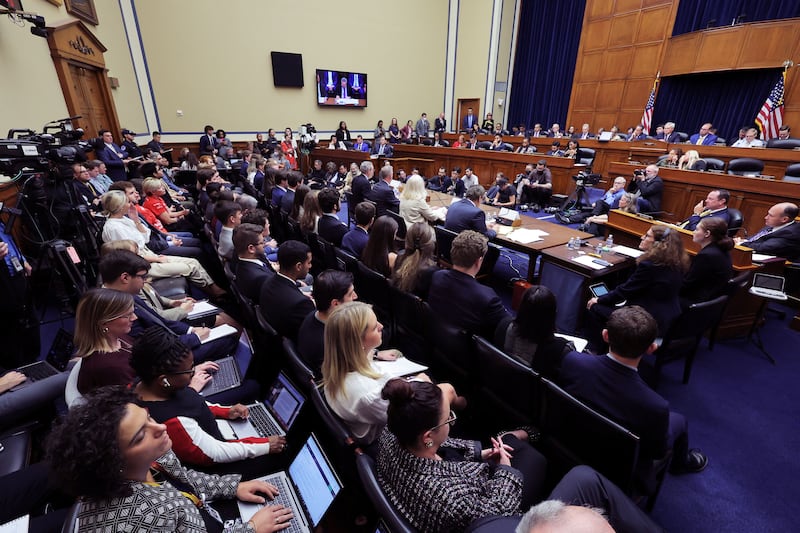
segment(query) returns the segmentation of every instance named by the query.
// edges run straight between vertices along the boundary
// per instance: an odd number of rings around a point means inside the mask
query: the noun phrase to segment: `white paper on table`
[[[25,532],[29,531],[30,515],[25,515],[0,525],[0,533],[14,533]]]
[[[634,258],[638,257],[644,253],[642,250],[635,249],[630,247],[619,245],[617,245],[610,249],[612,252],[627,256]]]
[[[753,253],[752,256],[752,261],[755,262],[762,262],[776,258],[776,256],[764,254]]]
[[[499,225],[494,228],[497,234],[502,236],[506,236],[516,229],[515,227],[509,226]]]
[[[227,324],[223,324],[221,325],[210,329],[209,335],[205,339],[201,340],[201,344],[204,344],[216,339],[229,335],[237,333],[237,329]]]
[[[192,309],[188,314],[187,318],[192,319],[198,316],[218,311],[220,309],[218,307],[212,304],[207,301],[196,301]]]
[[[404,357],[401,357],[393,361],[373,361],[373,364],[379,368],[382,373],[396,377],[415,375],[428,370],[428,367],[417,363]]]
[[[550,235],[548,233],[541,230],[523,228],[519,228],[508,234],[508,238],[516,242],[523,244],[527,244],[535,242],[542,241],[544,236]]]
[[[573,258],[571,260],[597,270],[600,270],[606,267],[592,261],[596,258],[588,255],[581,255]]]
[[[570,335],[559,333],[555,333],[554,335],[572,342],[575,347],[576,351],[581,352],[585,349],[588,344],[588,340],[578,337]]]

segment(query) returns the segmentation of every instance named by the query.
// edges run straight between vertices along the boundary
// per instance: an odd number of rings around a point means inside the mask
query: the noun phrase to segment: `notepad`
[[[207,301],[196,301],[191,311],[187,314],[187,319],[191,320],[197,318],[210,315],[219,313],[220,309],[216,306],[212,304]]]
[[[29,530],[30,515],[26,515],[0,525],[0,533],[17,533]]]
[[[411,375],[415,375],[428,370],[428,367],[417,363],[404,357],[401,357],[394,361],[375,361],[373,362],[380,370],[384,374],[390,375],[395,377],[399,377]]]
[[[628,256],[633,258],[637,258],[644,253],[642,250],[635,249],[630,247],[619,245],[617,245],[610,249],[613,252],[622,255]]]
[[[224,324],[210,329],[209,336],[201,340],[201,344],[204,344],[228,335],[231,335],[237,333],[237,329],[227,324]]]
[[[580,255],[571,259],[576,262],[589,267],[593,269],[598,270],[605,268],[605,266],[594,262],[594,257],[587,255]]]

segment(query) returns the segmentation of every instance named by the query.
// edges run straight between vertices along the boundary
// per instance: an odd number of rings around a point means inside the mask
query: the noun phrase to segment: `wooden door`
[[[73,64],[69,64],[70,81],[73,87],[77,112],[82,118],[77,120],[75,126],[83,128],[85,132],[84,138],[89,138],[97,136],[100,129],[112,129],[112,120],[106,110],[104,102],[100,78],[104,73],[99,69]],[[114,136],[118,141],[119,133],[112,130]]]
[[[454,126],[453,130],[457,132],[462,131],[462,120],[467,114],[467,110],[472,107],[473,111],[473,115],[476,117],[476,121],[480,126],[481,122],[480,98],[470,98],[468,99],[458,99],[458,114],[456,123]]]

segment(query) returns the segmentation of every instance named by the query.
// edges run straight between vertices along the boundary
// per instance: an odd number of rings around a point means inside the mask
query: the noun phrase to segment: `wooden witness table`
[[[572,238],[577,237],[583,239],[591,238],[591,234],[571,229],[565,226],[540,220],[533,217],[520,215],[521,225],[517,227],[498,225],[495,229],[498,233],[494,241],[503,246],[527,254],[529,258],[528,281],[533,281],[536,257],[545,249],[555,246],[563,246]],[[520,229],[525,230],[536,230],[548,233],[542,239],[534,242],[520,242],[514,239]],[[434,207],[442,206],[448,207],[456,197],[436,191],[428,191],[430,195],[430,205]],[[497,216],[498,208],[492,206],[481,204],[480,208],[491,216]]]

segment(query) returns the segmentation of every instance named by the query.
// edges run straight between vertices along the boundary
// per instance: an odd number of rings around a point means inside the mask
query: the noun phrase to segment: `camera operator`
[[[40,352],[39,322],[32,314],[32,308],[26,305],[26,295],[28,287],[27,279],[31,273],[31,267],[17,245],[4,223],[0,221],[0,286],[3,296],[0,300],[0,337],[4,342],[0,358],[0,367],[15,368],[33,361]]]
[[[638,193],[637,205],[639,212],[646,214],[659,214],[661,210],[661,204],[664,186],[663,181],[658,175],[659,167],[655,165],[648,165],[644,171],[638,170],[634,171],[634,178],[628,188],[628,192],[633,192]]]
[[[520,196],[522,204],[533,204],[533,208],[534,212],[539,212],[541,206],[547,206],[552,194],[552,175],[550,170],[547,166],[546,160],[540,160],[536,165],[535,170],[530,164],[526,166],[526,173],[522,177],[518,177],[518,187],[521,187]]]

